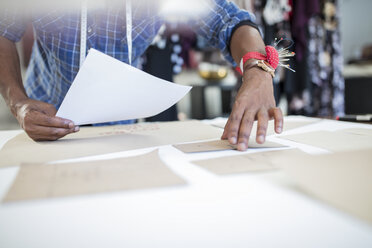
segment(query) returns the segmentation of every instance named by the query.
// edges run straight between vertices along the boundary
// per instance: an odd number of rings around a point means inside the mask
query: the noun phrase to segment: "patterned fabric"
[[[327,9],[333,9],[337,10],[338,4],[338,0],[327,0],[323,2],[325,17],[317,16],[312,17],[309,21],[308,29],[309,33],[308,50],[308,66],[310,75],[310,79],[313,89],[311,102],[312,110],[312,114],[316,116],[340,116],[344,115],[344,97],[345,83],[342,72],[343,68],[343,59],[341,41],[339,26],[339,18],[337,14],[333,16],[333,13],[338,13],[338,11],[327,11]]]
[[[41,15],[33,16],[33,25],[35,30],[36,38],[31,60],[27,73],[27,79],[25,83],[26,91],[29,97],[35,99],[50,103],[58,109],[79,69],[80,35],[80,12],[70,13],[60,13],[56,11]],[[103,11],[88,11],[88,20],[87,48],[94,48],[124,62],[128,62],[128,53],[126,36],[125,3],[122,8],[108,7]],[[215,0],[208,5],[209,13],[199,20],[188,21],[190,26],[200,35],[206,38],[210,45],[220,49],[229,62],[236,66],[229,52],[229,43],[234,27],[242,21],[254,21],[254,16],[248,12],[240,9],[233,3],[226,0]],[[155,1],[147,0],[149,4],[133,6],[133,52],[132,65],[137,66],[140,58],[157,34],[159,29],[164,22],[157,9],[153,4]],[[0,10],[0,35],[12,41],[19,41],[25,30],[25,22],[14,13],[5,10]]]

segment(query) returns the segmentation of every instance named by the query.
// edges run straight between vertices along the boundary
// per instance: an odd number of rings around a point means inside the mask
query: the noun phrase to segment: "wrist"
[[[7,99],[7,104],[11,111],[14,116],[17,117],[17,113],[20,107],[21,108],[23,104],[23,102],[24,102],[29,99],[27,95],[25,93],[21,92],[15,92],[11,93],[9,92]]]
[[[244,74],[249,70],[253,68],[257,68],[269,75],[273,78],[275,77],[275,69],[271,67],[271,65],[265,61],[263,60],[251,59],[247,59],[244,64],[241,65],[241,66],[243,73],[241,74]]]
[[[252,83],[255,84],[263,84],[267,83],[272,84],[272,80],[273,80],[272,76],[268,73],[260,68],[256,66],[252,66],[254,67],[248,68],[244,71],[242,79],[243,81],[243,83],[252,85]]]

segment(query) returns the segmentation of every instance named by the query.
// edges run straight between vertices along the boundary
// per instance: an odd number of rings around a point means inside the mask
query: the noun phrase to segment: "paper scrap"
[[[176,148],[181,151],[185,153],[209,152],[216,151],[233,150],[237,150],[236,145],[232,145],[226,140],[215,140],[213,141],[201,142],[182,144],[172,145]],[[286,146],[280,144],[268,141],[267,141],[263,144],[259,144],[254,140],[250,139],[249,142],[248,149],[263,148],[279,148],[284,147]]]
[[[195,141],[220,138],[222,134],[222,130],[202,123],[198,121],[186,121],[184,122],[144,123],[129,125],[123,125],[96,127],[82,127],[79,132],[69,135],[58,141],[44,142],[35,142],[23,133],[8,141],[0,151],[0,167],[16,166],[25,163],[43,163],[53,161],[77,158],[81,157],[99,155],[130,150]]]
[[[300,150],[294,149],[286,149],[284,150],[272,151],[251,153],[240,155],[232,156],[210,159],[195,161],[193,163],[215,174],[220,175],[236,174],[240,173],[259,172],[263,171],[274,170],[278,168],[277,163],[277,159],[281,157],[290,160],[290,156],[301,156],[308,155]]]
[[[278,158],[281,168],[293,178],[298,184],[302,188],[314,196],[332,205],[356,216],[372,223],[372,149],[367,150],[337,153],[328,155],[312,156],[305,159],[301,156],[292,155],[290,163],[283,158]]]
[[[340,151],[354,150],[367,149],[372,148],[372,136],[364,136],[356,134],[344,132],[343,130],[331,132],[329,131],[319,131],[297,134],[293,135],[279,136],[281,138],[321,148],[331,151],[335,152]]]
[[[77,125],[109,122],[134,119],[145,118],[158,114],[175,104],[189,92],[192,87],[178,85],[155,77],[140,70],[124,63],[94,49],[90,49],[89,53],[82,67],[76,77],[64,99],[56,115],[71,120]]]
[[[284,120],[283,132],[303,127],[308,125],[313,124],[321,120],[317,120],[303,121],[288,121]],[[274,121],[269,121],[266,135],[271,135],[276,134],[275,129]],[[226,121],[222,122],[221,122],[213,124],[211,125],[221,128],[225,129],[224,128],[226,124]],[[254,136],[256,135],[257,127],[257,121],[255,121],[253,126],[252,129],[252,133],[250,133]]]
[[[139,156],[107,160],[61,164],[33,164],[22,166],[12,186],[3,201],[9,202],[72,196],[128,190],[130,190],[179,185],[185,184],[185,181],[176,175],[164,165],[158,155],[158,150],[144,155]]]

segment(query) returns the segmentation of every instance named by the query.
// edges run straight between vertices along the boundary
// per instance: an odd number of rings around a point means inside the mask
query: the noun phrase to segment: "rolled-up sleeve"
[[[0,11],[0,36],[4,37],[14,42],[18,42],[22,37],[26,29],[26,24],[24,20],[23,16],[15,11],[12,11],[5,9],[1,10]]]
[[[209,9],[205,17],[199,20],[195,24],[195,29],[197,33],[207,39],[208,43],[212,46],[216,48],[220,49],[227,61],[229,61],[233,66],[237,66],[235,62],[231,55],[229,46],[231,38],[236,28],[242,25],[248,25],[256,27],[255,23],[255,16],[247,11],[241,9],[235,4],[226,0],[213,0],[206,4]]]

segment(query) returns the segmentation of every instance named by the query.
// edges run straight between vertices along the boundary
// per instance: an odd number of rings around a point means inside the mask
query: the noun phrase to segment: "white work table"
[[[6,204],[0,203],[0,248],[25,247],[29,248],[36,247],[80,247],[188,247],[245,247],[297,247],[336,248],[346,247],[355,248],[372,247],[372,225],[369,224],[316,199],[301,191],[285,173],[279,170],[267,172],[240,174],[225,176],[217,176],[193,164],[193,160],[219,157],[237,154],[237,151],[228,151],[193,154],[184,154],[170,145],[159,147],[159,154],[164,163],[175,173],[186,181],[187,185],[181,186],[127,191]],[[313,124],[286,132],[290,134],[319,130],[334,130],[363,126],[359,124],[323,120]],[[2,199],[16,177],[19,167],[0,168],[0,198]],[[329,152],[318,148],[304,145],[270,136],[268,140],[299,148],[306,152],[316,154]],[[109,158],[139,155],[154,150],[154,148],[143,149],[87,158],[82,160]],[[22,131],[0,131],[0,147],[17,134]],[[306,117],[288,117],[285,121],[298,120],[306,120]],[[214,121],[205,121],[210,124]]]

